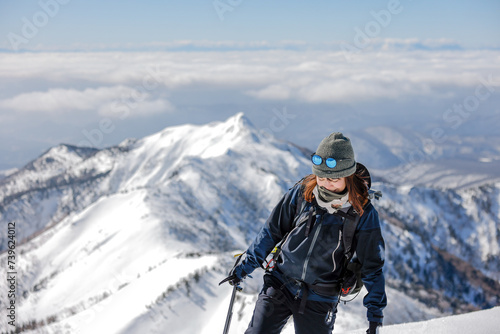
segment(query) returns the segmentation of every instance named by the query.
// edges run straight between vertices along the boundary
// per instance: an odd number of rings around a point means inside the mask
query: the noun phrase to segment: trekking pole
[[[232,295],[231,298],[227,315],[224,329],[223,334],[228,334],[231,321],[233,312],[233,307],[237,291],[241,291],[243,289],[237,284],[236,283],[233,287]]]
[[[244,253],[240,253],[242,254],[235,254],[237,255],[233,256],[237,258],[233,267],[230,272],[228,277],[221,281],[219,284],[220,285],[226,282],[230,282],[230,284],[233,285],[233,289],[232,293],[229,307],[223,334],[227,334],[229,331],[230,324],[232,319],[233,307],[236,295],[237,292],[242,290],[242,288],[239,284],[239,282],[234,284],[232,283],[231,282],[236,277],[234,273],[235,268],[237,267],[241,260]]]

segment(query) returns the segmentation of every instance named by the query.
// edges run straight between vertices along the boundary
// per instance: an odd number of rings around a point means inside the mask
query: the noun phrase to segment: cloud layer
[[[401,107],[392,114],[411,120],[415,118],[416,103],[430,107],[418,111],[423,118],[438,114],[437,119],[444,118],[446,107],[473,97],[482,82],[489,81],[490,87],[481,91],[497,97],[500,90],[500,50],[424,50],[413,47],[419,41],[398,41],[386,40],[378,47],[347,55],[345,51],[320,51],[262,50],[213,52],[82,52],[0,53],[0,128],[4,134],[27,134],[41,120],[57,142],[57,127],[67,124],[78,131],[66,129],[66,141],[77,141],[83,130],[105,118],[131,122],[137,129],[138,119],[146,130],[148,122],[157,124],[160,116],[166,122],[164,126],[188,119],[211,120],[207,110],[218,110],[223,106],[232,106],[232,114],[254,105],[266,105],[285,106],[292,110],[294,105],[300,105],[301,110],[313,112],[319,105],[334,110],[347,106],[358,113],[360,118],[368,121],[367,117],[382,114],[388,116],[387,105]],[[119,136],[127,137],[125,126]]]
[[[404,51],[396,52],[368,51],[353,55],[351,61],[346,60],[344,52],[301,52],[281,50],[277,51],[229,52],[190,52],[124,53],[114,52],[92,53],[41,53],[1,54],[0,80],[19,83],[32,82],[41,83],[30,89],[13,89],[0,99],[0,110],[37,111],[51,113],[61,111],[98,110],[101,105],[117,100],[133,100],[144,103],[143,110],[146,114],[151,111],[157,112],[162,101],[172,109],[168,96],[175,97],[176,91],[226,89],[234,90],[257,99],[282,101],[295,100],[310,103],[351,103],[356,100],[399,99],[417,96],[424,96],[434,98],[451,97],[457,92],[456,88],[474,88],[482,77],[500,77],[500,51]]]

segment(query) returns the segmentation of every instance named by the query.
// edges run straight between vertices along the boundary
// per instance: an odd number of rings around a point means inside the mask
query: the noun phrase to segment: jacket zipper
[[[308,263],[310,259],[314,246],[318,237],[319,233],[321,229],[321,221],[319,221],[317,225],[318,225],[318,227],[314,234],[313,239],[311,244],[307,255],[304,263],[302,275],[301,280],[304,281],[306,275]]]
[[[285,236],[281,242],[276,245],[281,249],[284,244],[285,246],[285,244],[292,233],[293,232],[297,229],[307,221],[307,218],[301,221],[296,223],[296,224]]]
[[[334,265],[332,272],[334,272],[336,270],[336,266],[335,255],[336,252],[339,248],[341,243],[342,237],[342,230],[339,230],[339,238],[338,243],[332,254],[333,265]]]

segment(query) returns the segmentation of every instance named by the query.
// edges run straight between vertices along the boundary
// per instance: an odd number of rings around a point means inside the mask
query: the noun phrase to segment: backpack
[[[351,206],[347,212],[338,211],[334,214],[344,217],[343,233],[344,255],[344,267],[340,279],[340,293],[339,298],[355,295],[350,301],[354,299],[363,287],[363,283],[361,277],[361,264],[356,258],[355,253],[352,249],[352,245],[355,238],[356,230],[358,223],[360,219],[360,215]],[[366,205],[370,204],[370,200],[374,198],[378,200],[383,194],[379,191],[371,190],[371,177],[366,167],[362,163],[357,163],[355,173],[358,174],[367,185],[369,196],[369,200]],[[290,232],[288,232],[276,246],[266,260],[264,268],[267,272],[272,271],[275,265],[281,251],[281,246]],[[306,203],[303,196],[299,196],[297,202],[297,214],[304,210]],[[292,231],[295,226],[295,220],[292,225]],[[297,184],[302,181],[301,179]]]

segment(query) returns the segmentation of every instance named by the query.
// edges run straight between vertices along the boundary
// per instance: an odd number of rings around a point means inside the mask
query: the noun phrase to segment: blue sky
[[[22,166],[52,146],[62,143],[103,147],[115,145],[130,137],[140,138],[169,126],[187,123],[201,124],[224,120],[242,111],[257,128],[267,131],[286,113],[292,116],[272,133],[278,137],[311,148],[332,130],[352,132],[371,126],[389,126],[420,131],[428,139],[434,129],[441,129],[448,137],[470,135],[498,135],[500,104],[500,1],[280,1],[241,0],[145,1],[45,0],[30,1],[0,0],[0,170]],[[101,131],[102,124],[112,124],[113,131]],[[472,102],[466,112],[454,107]]]
[[[492,0],[486,1],[414,1],[406,0],[394,1],[284,1],[238,0],[142,1],[50,0],[28,1],[2,0],[0,4],[0,30],[2,37],[1,48],[11,49],[8,34],[13,33],[22,36],[22,29],[26,23],[25,18],[33,24],[36,19],[41,27],[36,35],[19,49],[42,48],[56,49],[79,48],[122,48],[126,45],[143,45],[149,43],[164,43],[182,40],[201,41],[234,41],[243,42],[266,41],[273,43],[289,40],[311,43],[335,43],[341,41],[353,41],[356,26],[363,31],[367,23],[374,20],[373,14],[393,7],[397,13],[392,14],[388,25],[380,30],[376,37],[384,38],[449,39],[467,47],[499,46],[500,36],[500,2]],[[46,22],[41,11],[51,14]]]

